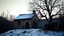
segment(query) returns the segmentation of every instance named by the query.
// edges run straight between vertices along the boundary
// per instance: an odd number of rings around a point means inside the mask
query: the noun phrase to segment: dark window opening
[[[18,21],[18,25],[20,25],[20,21]]]

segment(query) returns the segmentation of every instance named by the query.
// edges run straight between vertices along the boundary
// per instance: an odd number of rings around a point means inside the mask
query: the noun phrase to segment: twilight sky
[[[29,1],[31,0],[0,0],[0,13],[3,12],[7,13],[7,9],[9,13],[9,14],[16,15],[16,16],[20,14],[23,14],[30,13],[29,10]]]
[[[7,9],[9,13],[9,14],[16,15],[16,16],[20,14],[30,13],[28,11],[29,7],[28,9],[29,5],[28,7],[29,3],[28,4],[29,0],[0,0],[0,13],[3,12],[7,13]]]

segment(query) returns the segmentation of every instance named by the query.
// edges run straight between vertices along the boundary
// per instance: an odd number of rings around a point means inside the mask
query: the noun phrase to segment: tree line
[[[1,12],[0,16],[6,18],[8,20],[13,21],[13,20],[15,16],[10,14],[8,10],[6,11],[8,12]]]

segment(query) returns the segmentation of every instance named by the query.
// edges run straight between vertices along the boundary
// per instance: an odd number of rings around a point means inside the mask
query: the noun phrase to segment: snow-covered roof
[[[16,20],[25,19],[29,19],[33,17],[35,14],[21,14],[15,18],[13,19]]]

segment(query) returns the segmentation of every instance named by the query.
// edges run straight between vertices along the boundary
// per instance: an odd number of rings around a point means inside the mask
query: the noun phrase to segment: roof
[[[25,19],[29,19],[33,17],[35,14],[21,14],[15,18],[13,19],[16,20]]]

